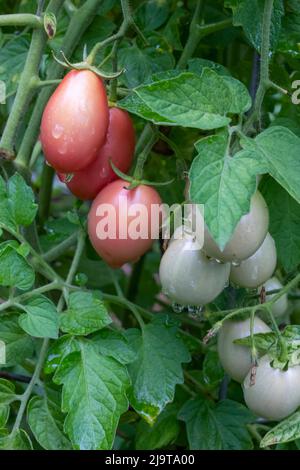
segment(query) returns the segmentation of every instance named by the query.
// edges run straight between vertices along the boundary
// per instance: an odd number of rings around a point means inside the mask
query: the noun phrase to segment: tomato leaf
[[[7,405],[11,403],[15,397],[15,387],[13,383],[5,379],[0,379],[0,400],[1,406],[3,405]]]
[[[276,426],[269,431],[263,438],[260,443],[260,447],[264,448],[265,447],[276,444],[290,442],[300,438],[300,412],[298,411],[293,414],[289,417],[282,421]]]
[[[120,415],[127,410],[128,404],[126,396],[126,391],[129,385],[129,379],[125,367],[113,359],[99,354],[93,345],[85,340],[78,340],[79,351],[73,352],[64,358],[54,376],[55,383],[63,385],[62,409],[67,415],[64,428],[70,438],[75,449],[86,450],[109,450],[112,446]]]
[[[128,364],[134,361],[137,355],[132,346],[124,334],[121,332],[108,329],[104,329],[96,334],[92,339],[93,343],[98,349],[101,354],[112,357],[122,364]]]
[[[12,434],[6,436],[0,437],[0,449],[3,450],[31,450],[33,449],[32,444],[30,438],[26,432],[22,429],[18,429],[17,431]]]
[[[20,327],[18,321],[19,316],[16,314],[10,313],[6,315],[1,315],[0,328],[0,341],[4,343],[5,347],[6,358],[6,362],[5,366],[10,367],[17,364],[21,364],[26,358],[30,358],[32,356],[34,343],[32,338],[24,333],[24,332]],[[0,367],[3,367],[2,363]]]
[[[251,197],[256,189],[256,175],[263,171],[263,164],[253,159],[251,154],[244,151],[238,153],[233,158],[227,154],[228,136],[227,132],[222,132],[213,136],[207,137],[197,142],[195,145],[198,155],[193,161],[189,172],[190,184],[190,197],[193,203],[204,204],[204,213],[205,221],[213,237],[219,245],[221,249],[225,247],[241,217],[245,214],[249,212]]]
[[[189,446],[190,450],[244,450],[253,448],[252,440],[246,428],[246,424],[250,423],[255,419],[253,414],[241,404],[231,400],[224,400],[215,405],[211,402],[199,396],[186,402],[180,410],[178,417],[186,423]]]
[[[62,331],[76,335],[87,335],[103,328],[111,323],[111,319],[107,312],[106,308],[101,300],[95,297],[92,293],[84,292],[72,292],[69,298],[67,311],[63,312],[60,316],[60,328]]]
[[[18,249],[19,245],[14,242],[5,242],[0,244],[0,285],[11,287],[16,287],[22,290],[27,290],[31,288],[34,282],[35,278],[35,274],[32,268],[23,256],[19,254]]]
[[[137,353],[137,359],[132,363],[128,367],[132,382],[132,388],[130,392],[130,402],[137,412],[148,422],[152,425],[167,404],[173,400],[176,384],[183,383],[183,378],[182,363],[190,361],[190,356],[188,350],[177,334],[177,328],[171,326],[153,323],[146,324],[141,333],[136,330],[127,331],[126,335],[133,345]]]
[[[19,323],[22,329],[30,335],[34,337],[44,338],[48,337],[54,339],[58,338],[58,316],[56,307],[46,296],[40,296],[31,299],[23,306],[25,313],[19,316]]]
[[[45,397],[34,396],[29,402],[27,410],[28,421],[30,428],[36,439],[43,448],[47,450],[69,450],[73,448],[63,432],[63,427],[64,417],[59,408],[54,402],[49,400]]]

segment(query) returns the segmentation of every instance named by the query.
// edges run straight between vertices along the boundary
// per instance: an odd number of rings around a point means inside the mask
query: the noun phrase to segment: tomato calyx
[[[59,64],[65,68],[79,71],[82,70],[88,70],[94,73],[99,77],[102,79],[106,79],[109,80],[118,78],[119,76],[123,74],[125,69],[121,69],[120,71],[114,73],[108,74],[100,70],[96,67],[92,65],[85,61],[76,63],[71,63],[66,57],[63,51],[61,50],[60,52],[63,58],[63,60],[58,59],[52,51],[52,53],[54,60]]]
[[[124,173],[115,166],[111,158],[109,160],[111,166],[113,170],[116,174],[118,176],[125,181],[130,183],[131,184],[123,189],[130,190],[134,189],[140,185],[153,186],[159,187],[160,186],[165,186],[170,184],[174,182],[174,179],[169,180],[165,182],[154,182],[149,180],[138,178],[133,177],[135,176],[130,176]]]

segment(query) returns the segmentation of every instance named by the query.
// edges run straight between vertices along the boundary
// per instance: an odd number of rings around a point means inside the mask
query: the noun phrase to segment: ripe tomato
[[[88,231],[91,242],[98,254],[112,267],[121,267],[125,262],[135,261],[147,251],[151,248],[154,240],[151,236],[151,230],[158,236],[161,217],[152,217],[151,210],[156,208],[162,203],[159,195],[156,190],[149,186],[141,185],[136,188],[131,190],[127,190],[129,183],[122,180],[118,179],[105,187],[98,195],[93,202],[88,217]],[[107,233],[111,228],[111,233]]]
[[[250,385],[250,374],[247,375],[243,384],[244,398],[249,409],[259,416],[273,421],[278,421],[283,419],[293,413],[300,406],[300,366],[291,367],[286,371],[273,368],[270,363],[271,359],[266,355],[259,360],[254,385]]]
[[[98,150],[104,143],[107,131],[109,115],[107,98],[104,86],[100,78],[92,72],[87,70],[78,71],[72,70],[66,75],[49,100],[42,117],[40,138],[46,161],[58,171],[64,173],[71,173],[82,169],[91,163],[96,157]]]
[[[223,325],[218,335],[218,352],[221,363],[226,373],[236,381],[241,383],[247,374],[251,366],[251,353],[249,348],[245,346],[234,344],[234,340],[250,336],[250,318],[240,321],[227,320]],[[266,333],[271,331],[269,327],[259,318],[255,316],[254,323],[254,327],[253,329],[254,333]]]
[[[211,236],[208,230],[205,231],[204,242],[204,250],[207,254],[209,256],[224,262],[234,261],[238,262],[246,259],[253,255],[256,252],[263,242],[267,234],[269,222],[269,215],[268,208],[264,199],[260,192],[256,191],[251,200],[250,212],[242,217],[235,229],[231,239],[230,239],[223,251],[221,251]]]
[[[228,281],[230,269],[230,264],[220,264],[213,260],[209,260],[203,252],[199,249],[196,241],[187,234],[183,239],[175,239],[170,243],[161,260],[159,274],[162,286],[163,292],[170,297],[173,301],[182,305],[201,306],[211,302],[221,293]]]
[[[255,288],[259,286],[270,278],[275,270],[277,261],[276,247],[273,239],[269,233],[268,233],[264,241],[258,250],[249,258],[241,262],[240,266],[232,266],[231,270],[230,279],[231,281],[239,286],[247,288]]]
[[[285,314],[288,308],[288,299],[287,294],[283,294],[272,306],[272,312],[275,317],[280,317]],[[263,284],[265,288],[266,293],[271,291],[278,290],[282,289],[283,286],[279,279],[275,277],[272,277]],[[266,301],[268,301],[272,299],[276,294],[267,294],[266,297]],[[259,289],[258,287],[258,293],[260,293],[262,285]]]
[[[124,173],[128,171],[131,165],[134,153],[135,143],[135,135],[132,122],[127,112],[117,108],[111,108],[109,112],[109,125],[105,143],[100,149],[95,160],[88,166],[82,170],[75,173],[70,182],[66,182],[64,175],[59,174],[59,178],[66,183],[71,192],[77,197],[84,200],[94,199],[103,187],[112,181],[118,178],[112,169],[109,160],[111,159],[117,168]]]

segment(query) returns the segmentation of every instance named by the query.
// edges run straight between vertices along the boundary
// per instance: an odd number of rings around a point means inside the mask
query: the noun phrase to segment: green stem
[[[63,286],[60,282],[52,282],[50,283],[45,285],[28,292],[26,292],[8,300],[7,301],[0,304],[0,311],[3,311],[14,306],[16,304],[22,303],[23,302],[34,296],[40,295],[47,292],[54,290],[60,290],[64,287]]]
[[[267,308],[267,311],[274,329],[279,342],[280,347],[280,351],[279,360],[284,363],[287,361],[288,354],[287,345],[285,340],[281,332],[278,327],[277,323],[272,312],[271,308]]]
[[[273,6],[274,0],[265,0],[262,27],[261,57],[260,64],[260,79],[252,111],[249,116],[244,126],[244,133],[247,134],[252,128],[256,120],[260,118],[261,110],[264,98],[266,92],[270,87],[272,83],[269,78],[269,61],[270,43],[271,25]]]
[[[74,277],[84,249],[85,243],[85,233],[82,229],[78,235],[78,241],[74,256],[71,265],[66,279],[66,283],[67,285],[71,284]],[[65,299],[67,302],[69,293],[69,289],[68,287],[64,287],[63,291],[63,295],[60,299],[58,305],[58,311],[61,311],[63,307]]]
[[[62,255],[70,248],[75,244],[78,238],[78,232],[74,232],[66,239],[43,255],[43,259],[49,263],[53,262],[54,261]]]
[[[11,434],[12,436],[16,433],[20,426],[29,400],[32,393],[34,387],[38,381],[46,356],[48,348],[49,343],[49,339],[45,338],[43,341],[38,360],[34,373],[24,393],[20,398],[21,403],[18,412]]]
[[[36,29],[41,28],[43,27],[43,23],[39,16],[33,14],[29,14],[24,13],[20,14],[14,14],[0,15],[0,27],[11,26],[22,26],[31,27]]]
[[[4,158],[11,159],[15,156],[14,144],[19,125],[25,113],[28,108],[28,104],[32,97],[34,90],[31,80],[33,77],[38,75],[40,62],[47,42],[47,35],[44,29],[37,28],[33,32],[31,42],[24,68],[22,73],[13,105],[4,129],[0,144],[0,153]],[[63,0],[51,0],[47,9],[49,11],[55,14],[58,12],[63,3]]]
[[[87,0],[72,16],[71,20],[63,40],[62,49],[66,56],[71,56],[82,36],[82,35],[91,23],[101,3],[101,0]],[[42,115],[46,104],[50,97],[53,90],[52,86],[49,86],[42,89],[37,100],[26,131],[23,138],[16,161],[17,165],[27,168],[31,156],[32,150],[38,138],[39,128]],[[57,63],[54,60],[48,69],[47,80],[54,80],[59,79],[63,75],[64,69]]]
[[[146,161],[150,153],[153,146],[158,139],[158,137],[157,133],[152,130],[152,133],[148,141],[141,152],[139,154],[136,161],[136,164],[133,176],[133,178],[137,180],[141,180],[143,175],[143,169]]]
[[[55,173],[52,167],[44,163],[43,168],[41,179],[41,185],[39,193],[39,200],[38,217],[39,223],[42,227],[48,218],[51,204],[52,188]]]

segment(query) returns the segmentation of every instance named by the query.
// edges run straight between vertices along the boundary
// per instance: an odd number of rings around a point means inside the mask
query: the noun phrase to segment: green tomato
[[[237,321],[229,320],[224,323],[218,335],[218,352],[221,363],[226,373],[236,381],[241,383],[247,374],[251,366],[251,355],[249,347],[234,344],[233,340],[250,336],[250,318],[242,321]],[[253,329],[254,333],[266,333],[271,331],[269,327],[259,318],[255,316],[254,323],[254,327]]]
[[[268,280],[272,275],[275,270],[277,262],[277,256],[275,243],[269,232],[264,241],[260,247],[252,256],[245,260],[238,266],[232,266],[231,269],[230,280],[235,284],[241,287],[248,288],[256,288]]]
[[[285,418],[294,412],[300,405],[300,365],[292,367],[285,371],[273,368],[270,363],[271,360],[269,356],[265,355],[258,362],[254,385],[250,385],[250,371],[246,377],[243,384],[244,398],[249,409],[259,416],[274,421],[279,421]]]
[[[272,308],[272,312],[275,317],[280,317],[286,313],[288,308],[288,299],[287,294],[283,294],[273,305]],[[267,293],[266,297],[266,301],[268,301],[272,299],[276,294],[269,294],[268,296],[267,292],[273,291],[275,290],[282,289],[283,287],[282,283],[276,277],[272,277],[261,286],[258,290],[259,294],[263,285]]]
[[[213,260],[209,260],[199,248],[197,243],[191,236],[180,240],[175,240],[170,243],[161,260],[159,274],[162,286],[163,292],[171,298],[174,302],[182,305],[201,306],[211,302],[220,294],[228,282],[230,269],[230,264],[220,264]]]

